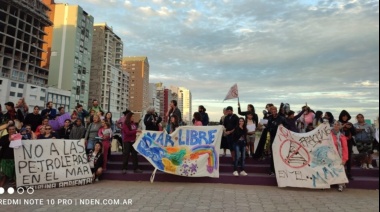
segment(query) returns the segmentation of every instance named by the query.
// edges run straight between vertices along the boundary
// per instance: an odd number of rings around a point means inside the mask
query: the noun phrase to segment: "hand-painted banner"
[[[193,127],[185,126],[179,128],[170,135],[165,132],[147,131],[143,131],[135,143],[134,148],[148,160],[156,169],[172,174],[190,177],[208,177],[219,178],[219,151],[223,130],[221,126]]]
[[[53,188],[81,185],[92,183],[92,175],[86,154],[84,140],[22,140],[22,147],[14,149],[17,184],[18,187],[33,187],[34,189]]]
[[[281,125],[278,129],[277,134],[273,146],[273,154],[277,180],[279,187],[292,187],[315,188],[330,188],[330,185],[348,183],[348,180],[346,176],[344,166],[336,148],[331,133],[330,125],[324,123],[311,132],[302,134],[291,132]]]

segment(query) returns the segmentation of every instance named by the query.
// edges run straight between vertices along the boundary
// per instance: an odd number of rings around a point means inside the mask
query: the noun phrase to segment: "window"
[[[35,95],[30,95],[29,99],[32,100],[36,100],[37,98],[37,96]]]
[[[13,82],[11,82],[11,87],[16,87],[17,85],[17,83]]]
[[[40,101],[45,101],[45,97],[43,96],[41,96],[40,99]]]
[[[23,89],[24,88],[24,84],[22,84],[20,83],[18,87],[18,88]]]
[[[22,98],[23,97],[23,93],[17,93],[17,97],[20,98]]]
[[[13,97],[15,96],[15,92],[10,92],[10,96],[14,96]]]

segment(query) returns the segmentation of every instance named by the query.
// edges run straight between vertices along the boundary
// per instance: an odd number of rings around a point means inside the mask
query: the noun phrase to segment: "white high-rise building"
[[[191,125],[192,123],[192,96],[191,91],[186,88],[182,87],[171,86],[171,88],[172,92],[177,94],[178,100],[177,99],[178,104],[178,108],[181,110],[182,116],[182,121],[188,125]]]
[[[157,88],[156,83],[149,83],[149,96],[148,94],[149,105],[150,107],[154,107],[156,112],[159,114],[160,114],[160,98],[158,98],[157,93]]]

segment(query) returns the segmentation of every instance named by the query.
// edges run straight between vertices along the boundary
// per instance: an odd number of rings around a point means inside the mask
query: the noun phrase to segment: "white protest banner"
[[[15,161],[15,168],[18,187],[33,187],[34,189],[53,188],[81,185],[92,183],[92,175],[90,167],[88,163],[85,147],[84,140],[61,140],[54,139],[50,140],[22,140],[22,148],[14,149]]]
[[[292,187],[313,188],[317,189],[326,188],[330,188],[330,185],[348,183],[348,180],[346,176],[344,166],[341,165],[342,161],[333,141],[329,124],[324,123],[311,132],[302,134],[291,132],[281,125],[278,129],[276,137],[273,144],[273,154],[277,180],[279,187]]]
[[[238,88],[237,84],[236,84],[232,86],[229,91],[224,100],[224,101],[227,100],[232,99],[239,98],[239,95]]]
[[[165,132],[147,131],[143,131],[135,143],[134,148],[142,155],[157,169],[167,173],[189,177],[208,177],[219,178],[219,151],[223,130],[222,126],[214,126],[196,127],[184,126],[179,128],[170,135]]]

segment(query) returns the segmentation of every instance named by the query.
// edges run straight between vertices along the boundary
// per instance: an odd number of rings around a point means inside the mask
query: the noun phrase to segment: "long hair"
[[[240,121],[243,120],[244,122],[243,127],[243,131],[246,132],[247,132],[247,123],[245,119],[243,118],[239,118],[239,129],[240,127]]]
[[[325,113],[329,118],[329,120],[328,120],[330,124],[334,124],[334,117],[332,113],[331,112],[327,112]]]
[[[113,122],[112,117],[112,113],[111,112],[107,112],[104,117],[106,121],[110,123],[112,126]],[[107,119],[107,115],[110,114],[111,115],[110,119]]]
[[[177,115],[172,115],[171,118],[174,118],[174,124],[171,120],[170,118],[170,126],[174,129],[178,127],[179,125],[179,119]]]
[[[132,129],[131,127],[132,123],[131,119],[134,114],[135,113],[131,112],[126,115],[125,124],[129,129],[129,130],[133,130]]]
[[[197,112],[196,112],[193,114],[195,121],[202,121],[202,117],[201,113]]]
[[[315,118],[317,121],[318,122],[323,123],[323,117],[322,119],[323,112],[321,111],[317,111],[315,114]]]
[[[256,112],[255,113],[255,108],[252,104],[248,104],[248,108],[250,108],[252,113],[255,114]]]

